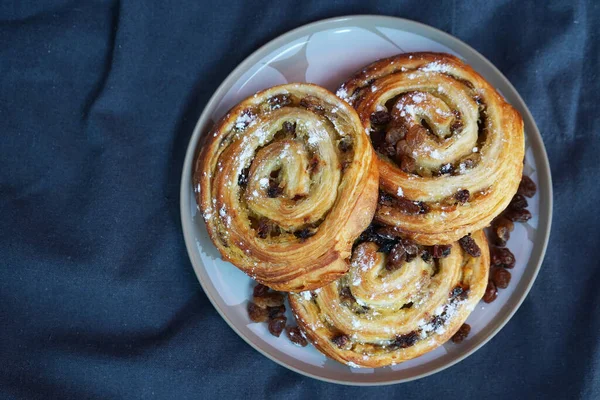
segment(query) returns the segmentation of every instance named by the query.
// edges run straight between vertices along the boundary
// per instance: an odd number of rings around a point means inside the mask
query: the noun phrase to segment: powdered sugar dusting
[[[303,291],[299,293],[302,297],[303,299],[308,301],[312,299],[312,295],[310,291]]]
[[[249,126],[253,125],[256,121],[256,116],[252,114],[247,113],[243,113],[236,119],[235,124],[235,128],[239,130],[245,129],[248,125]]]
[[[348,94],[345,88],[341,87],[343,88],[338,89],[336,93],[336,97],[337,96],[342,99],[347,101],[348,99]]]
[[[316,130],[309,130],[308,135],[308,144],[313,145],[317,145],[318,143],[326,140],[326,134],[323,133],[322,129],[318,129]],[[319,128],[323,128],[323,124],[319,121],[317,121],[315,125]]]
[[[422,102],[425,100],[425,96],[421,93],[416,93],[412,96],[412,100],[417,104]]]
[[[450,66],[446,64],[440,63],[439,61],[435,61],[431,63],[430,63],[420,69],[423,71],[428,72],[447,72],[450,70]]]

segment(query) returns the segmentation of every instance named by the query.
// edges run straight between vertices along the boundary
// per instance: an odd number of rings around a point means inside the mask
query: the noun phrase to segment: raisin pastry
[[[259,282],[279,291],[294,291],[312,289],[326,285],[346,273],[353,242],[372,220],[378,196],[378,173],[375,155],[368,138],[354,109],[327,90],[312,84],[287,84],[264,90],[242,101],[220,120],[209,134],[195,165],[193,184],[197,189],[196,198],[204,218],[211,239],[224,258]]]
[[[378,155],[381,195],[375,220],[397,227],[408,237],[421,244],[427,245],[451,243],[471,232],[484,228],[505,209],[517,190],[522,173],[524,152],[523,122],[518,112],[504,100],[494,88],[470,67],[453,55],[437,53],[408,53],[378,61],[364,68],[341,86],[337,94],[355,107]]]
[[[420,246],[409,240],[396,237],[397,231],[387,228],[382,228],[375,232],[369,232],[354,249],[348,274],[327,286],[317,290],[289,294],[290,304],[298,324],[310,341],[327,356],[347,365],[372,368],[388,366],[412,359],[432,350],[449,340],[459,329],[484,294],[488,282],[489,254],[487,241],[483,231],[478,231],[450,245],[428,247]]]

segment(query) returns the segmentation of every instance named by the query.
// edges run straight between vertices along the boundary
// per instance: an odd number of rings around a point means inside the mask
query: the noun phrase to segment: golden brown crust
[[[370,223],[376,207],[378,174],[374,153],[356,112],[344,102],[323,88],[309,84],[289,84],[270,88],[242,101],[217,123],[209,135],[195,166],[193,180],[197,199],[211,239],[223,257],[256,280],[277,290],[285,291],[314,289],[337,279],[348,270],[347,262],[353,241]]]
[[[378,155],[381,190],[397,198],[398,202],[393,201],[380,205],[376,213],[376,220],[396,227],[417,242],[426,245],[450,243],[467,234],[485,227],[504,210],[517,190],[522,172],[524,152],[523,122],[518,112],[503,99],[494,88],[470,67],[453,55],[437,53],[411,53],[380,60],[364,68],[340,87],[337,94],[356,108],[364,127],[369,132]],[[406,211],[406,202],[420,205],[422,213]],[[382,111],[383,117],[382,124],[372,123],[372,114]],[[468,201],[457,201],[460,191],[469,191]]]
[[[311,292],[291,293],[289,297],[291,307],[298,324],[310,341],[327,356],[347,365],[373,368],[391,365],[412,359],[432,350],[449,340],[462,325],[483,295],[487,285],[489,266],[489,251],[487,241],[482,230],[470,235],[482,251],[479,257],[470,256],[455,242],[448,258],[425,261],[421,256],[404,263],[398,270],[390,271],[385,268],[388,256],[377,251],[377,246],[370,242],[361,243],[354,249],[350,271],[345,276],[325,287]]]

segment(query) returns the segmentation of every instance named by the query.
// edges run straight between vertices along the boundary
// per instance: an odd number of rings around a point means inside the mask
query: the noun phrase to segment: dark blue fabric
[[[194,1],[7,1],[0,2],[0,398],[130,399],[135,398],[258,398],[274,395],[283,398],[387,398],[600,398],[600,219],[597,211],[600,194],[599,30],[600,6],[599,2],[499,2],[351,1],[204,2]],[[514,83],[533,113],[547,146],[554,180],[554,225],[544,265],[531,293],[511,322],[488,344],[466,360],[439,374],[411,383],[380,388],[351,388],[318,382],[282,368],[247,346],[222,320],[202,292],[186,254],[179,221],[178,190],[183,157],[192,129],[205,103],[226,75],[257,47],[292,28],[323,18],[358,13],[384,14],[409,18],[435,26],[464,40],[490,59]]]

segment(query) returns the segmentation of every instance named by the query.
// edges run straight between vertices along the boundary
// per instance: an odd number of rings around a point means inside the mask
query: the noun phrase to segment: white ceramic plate
[[[446,368],[467,357],[489,340],[505,325],[521,304],[534,282],[545,252],[551,225],[552,195],[550,171],[542,140],[530,112],[512,85],[490,62],[463,42],[436,29],[414,22],[397,18],[377,16],[354,16],[326,20],[310,24],[291,31],[270,42],[252,54],[229,75],[210,99],[198,122],[188,147],[182,174],[180,207],[184,236],[191,263],[205,292],[223,318],[240,336],[261,353],[282,365],[295,371],[319,379],[343,384],[368,385],[396,383],[423,377]],[[339,84],[360,68],[378,59],[405,52],[417,51],[449,52],[463,59],[494,85],[523,116],[526,136],[526,155],[525,172],[538,184],[538,192],[529,202],[529,209],[534,216],[526,224],[516,224],[508,245],[517,261],[509,288],[500,291],[497,300],[490,304],[480,303],[467,320],[472,328],[470,335],[461,345],[448,343],[425,355],[395,366],[376,369],[351,368],[328,359],[310,345],[304,348],[293,345],[284,334],[277,338],[269,334],[266,323],[251,323],[246,310],[254,282],[231,264],[223,261],[208,237],[203,220],[197,210],[191,181],[192,167],[199,140],[228,109],[246,97],[268,87],[289,82],[309,82],[318,84],[334,92]]]

